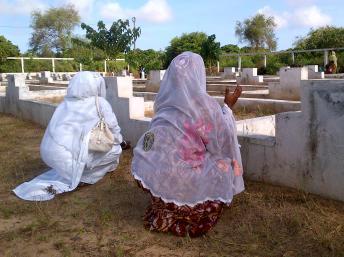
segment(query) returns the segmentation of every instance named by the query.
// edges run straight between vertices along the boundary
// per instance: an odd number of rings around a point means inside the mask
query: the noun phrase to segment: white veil
[[[206,93],[206,79],[204,63],[200,56],[190,52],[186,52],[173,59],[162,81],[160,89],[155,102],[155,116],[151,123],[150,129],[139,141],[134,151],[134,156],[132,164],[132,173],[153,195],[161,198],[166,202],[172,202],[178,205],[185,205],[193,206],[208,200],[219,200],[225,203],[230,203],[234,195],[244,190],[241,159],[236,131],[235,120],[230,109],[226,105],[222,110],[218,103]]]
[[[74,190],[78,186],[79,182],[94,183],[103,177],[105,173],[116,167],[112,163],[118,163],[119,156],[121,152],[120,144],[122,139],[116,117],[109,103],[105,100],[106,92],[104,79],[97,73],[85,71],[77,73],[70,81],[64,101],[58,106],[51,119],[42,140],[40,149],[42,160],[52,169],[29,182],[25,182],[12,191],[22,199],[29,200],[39,201],[52,199],[56,194]],[[104,165],[103,169],[91,172],[84,172],[87,167],[93,161],[97,160],[98,164],[102,160],[106,153],[89,153],[88,148],[89,136],[91,129],[99,122],[99,118],[96,108],[95,99],[98,95],[100,109],[103,114],[105,121],[114,134],[115,144],[112,150],[113,155],[112,160],[108,160],[109,165]],[[93,167],[97,163],[92,163]]]

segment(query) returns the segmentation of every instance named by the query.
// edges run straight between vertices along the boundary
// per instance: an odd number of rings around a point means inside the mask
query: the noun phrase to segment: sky
[[[30,24],[32,11],[38,9],[43,11],[50,7],[56,7],[68,4],[73,4],[79,12],[82,22],[95,27],[98,21],[102,20],[109,25],[115,20],[136,17],[136,24],[141,27],[142,33],[136,44],[136,48],[161,50],[168,46],[171,39],[184,33],[199,31],[205,32],[209,35],[214,34],[221,45],[234,44],[244,45],[239,43],[234,31],[237,22],[253,16],[259,12],[274,17],[277,24],[276,35],[278,39],[278,50],[290,48],[298,36],[305,36],[311,28],[316,28],[327,25],[344,26],[344,7],[343,0],[276,0],[272,1],[262,0],[185,0],[58,0],[0,0],[0,33],[17,45],[23,53],[29,48],[28,44],[31,33]],[[84,35],[84,31],[80,28],[75,28],[74,33],[78,35]]]

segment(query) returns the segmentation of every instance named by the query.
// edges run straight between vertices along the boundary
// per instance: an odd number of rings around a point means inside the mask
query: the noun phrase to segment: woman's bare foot
[[[224,101],[231,109],[234,106],[240,96],[242,92],[242,87],[239,85],[238,84],[233,93],[234,94],[230,94],[229,88],[226,88],[225,94],[225,98]]]

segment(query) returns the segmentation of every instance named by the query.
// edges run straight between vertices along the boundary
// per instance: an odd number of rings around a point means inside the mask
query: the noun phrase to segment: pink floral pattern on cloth
[[[227,161],[220,159],[222,160],[218,160],[217,162],[217,166],[220,170],[224,172],[228,172],[229,170],[229,165]]]
[[[242,169],[238,161],[237,160],[233,160],[232,163],[234,171],[234,175],[237,176],[241,176],[242,174]]]
[[[205,158],[206,149],[206,145],[209,141],[208,134],[212,131],[212,127],[211,123],[207,122],[201,118],[196,120],[197,121],[193,123],[188,121],[183,122],[184,134],[180,142],[181,146],[183,146],[179,148],[179,153],[182,159],[188,163],[194,168],[202,166],[203,162]]]

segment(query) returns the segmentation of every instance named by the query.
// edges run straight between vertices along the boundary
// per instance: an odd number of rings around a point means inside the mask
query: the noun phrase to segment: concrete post
[[[295,53],[293,52],[291,53],[292,59],[292,64],[295,64]]]
[[[241,57],[242,56],[238,55],[238,71],[242,70],[241,69]]]
[[[24,59],[25,58],[21,57],[21,69],[23,74],[25,72],[24,67]]]
[[[220,70],[220,64],[218,60],[217,62],[217,71],[219,74]]]
[[[104,64],[104,72],[107,73],[107,61],[105,59]]]
[[[55,72],[55,60],[56,59],[52,58],[52,70],[54,74]]]
[[[324,52],[324,66],[325,66],[329,63],[328,58],[328,52],[326,49]]]
[[[79,66],[79,70],[82,71],[82,63],[80,63]]]
[[[264,55],[264,68],[268,67],[267,66],[267,55]]]

